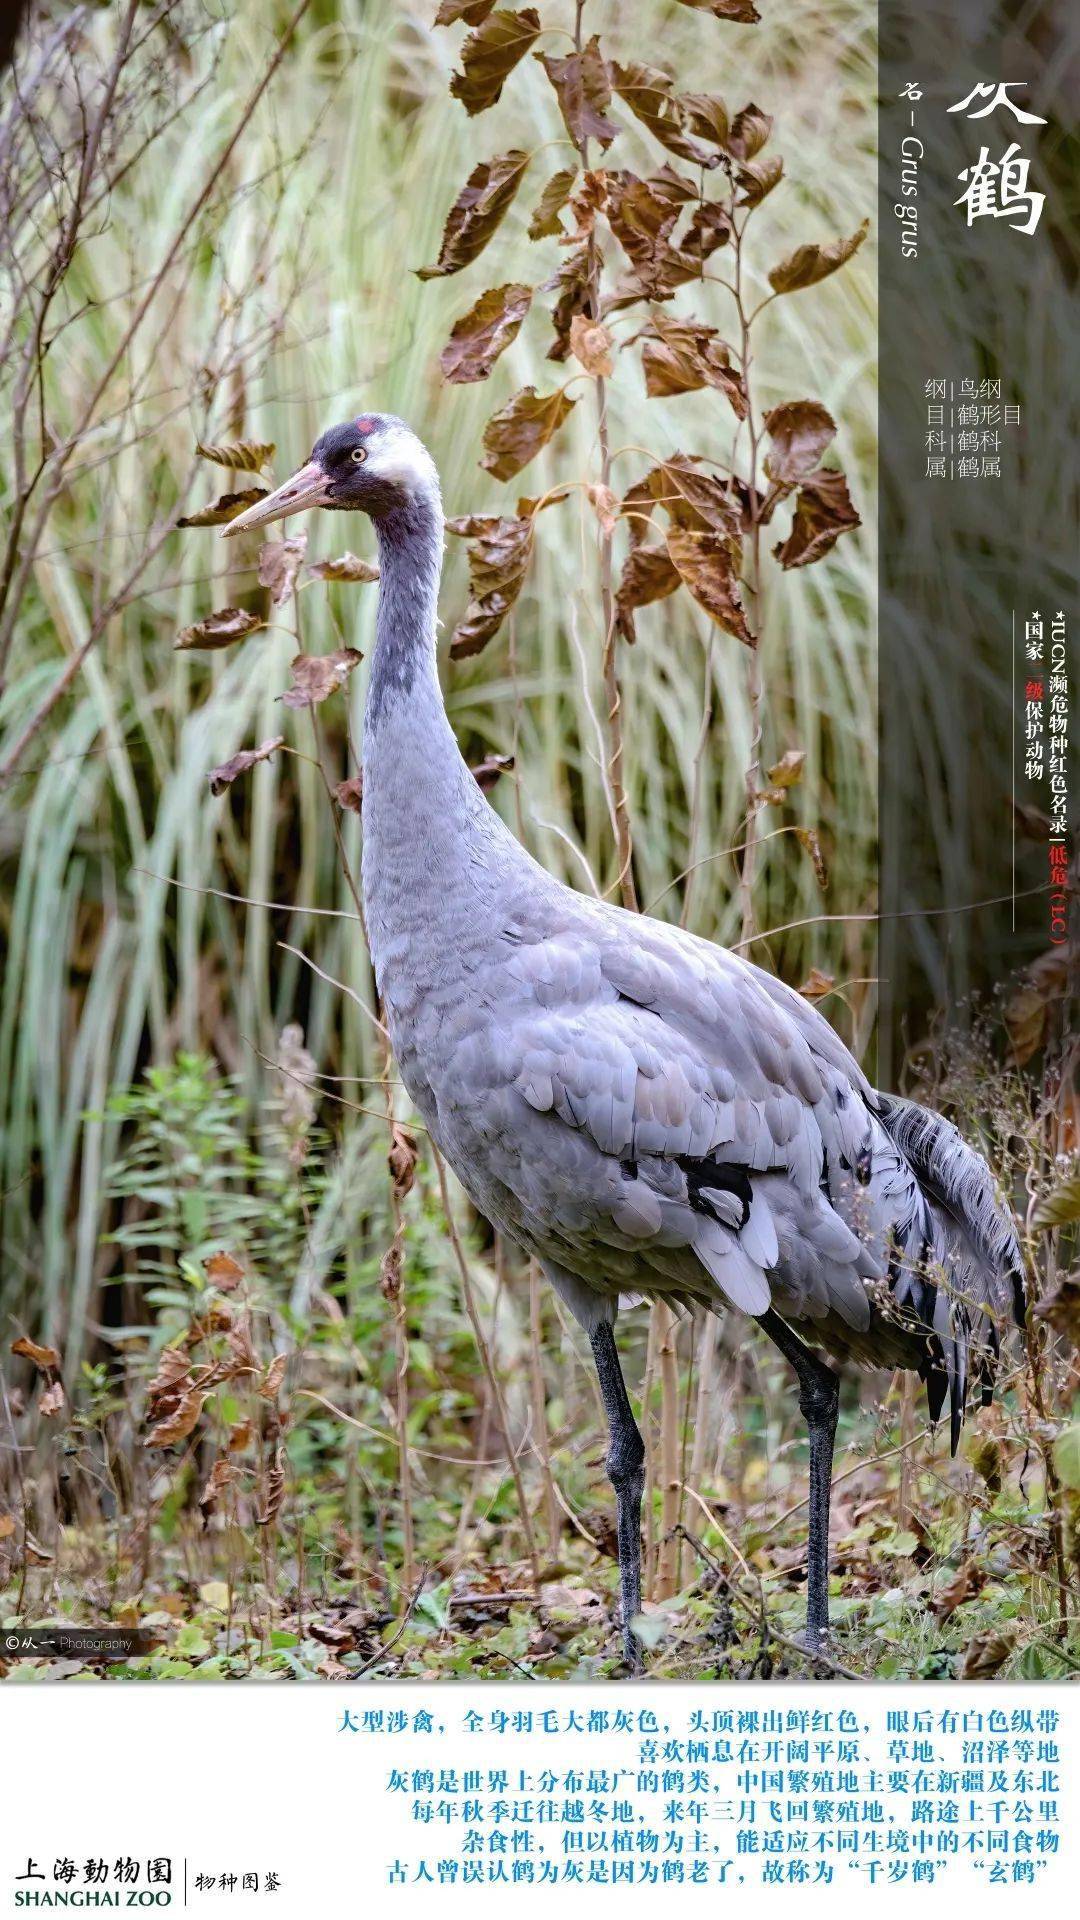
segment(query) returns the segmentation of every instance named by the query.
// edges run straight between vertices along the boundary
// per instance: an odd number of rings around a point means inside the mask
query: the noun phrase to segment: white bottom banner
[[[743,1915],[894,1913],[925,1888],[965,1905],[972,1895],[1054,1918],[1074,1911],[1080,1866],[1080,1699],[1065,1687],[664,1686],[453,1685],[211,1686],[4,1686],[0,1695],[0,1915],[80,1909],[179,1909],[262,1920],[312,1920],[315,1915],[503,1912],[509,1895],[518,1914],[610,1909],[654,1916],[659,1889],[698,1899],[704,1914],[726,1898]]]

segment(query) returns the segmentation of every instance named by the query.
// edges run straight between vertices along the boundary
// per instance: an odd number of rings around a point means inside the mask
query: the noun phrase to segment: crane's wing
[[[665,1251],[688,1247],[729,1301],[753,1313],[764,1312],[772,1300],[769,1275],[781,1271],[786,1293],[799,1317],[822,1318],[835,1311],[853,1327],[866,1328],[870,1311],[863,1279],[884,1277],[884,1219],[916,1184],[896,1150],[890,1148],[860,1232],[858,1197],[871,1189],[875,1144],[889,1145],[874,1111],[874,1096],[857,1065],[827,1023],[757,970],[702,940],[648,920],[579,901],[565,928],[518,929],[516,949],[500,968],[500,1019],[513,1087],[530,1107],[591,1140],[608,1165],[586,1170],[595,1181],[595,1214],[588,1231],[603,1238],[606,1229],[636,1241],[641,1257],[660,1266]]]

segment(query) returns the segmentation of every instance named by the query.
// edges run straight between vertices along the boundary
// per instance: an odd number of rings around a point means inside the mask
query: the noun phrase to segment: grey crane
[[[943,1117],[872,1088],[852,1055],[816,1008],[769,974],[692,933],[575,893],[535,862],[489,805],[462,758],[445,711],[436,666],[436,613],[444,527],[437,470],[422,442],[395,416],[365,415],[327,430],[292,479],[230,523],[228,536],[311,507],[365,511],[374,523],[380,555],[379,601],[363,741],[363,893],[373,967],[401,1077],[426,1126],[480,1213],[541,1263],[545,1275],[588,1334],[611,1433],[606,1467],[615,1492],[625,1659],[637,1671],[644,1447],[623,1381],[613,1330],[620,1303],[642,1297],[752,1315],[793,1367],[808,1431],[810,1480],[806,1645],[818,1650],[828,1634],[828,1510],[840,1380],[826,1360],[915,1370],[924,1380],[934,1421],[949,1396],[953,1449],[970,1392],[991,1396],[1001,1326],[1025,1313],[1023,1269],[1015,1231],[984,1162]]]

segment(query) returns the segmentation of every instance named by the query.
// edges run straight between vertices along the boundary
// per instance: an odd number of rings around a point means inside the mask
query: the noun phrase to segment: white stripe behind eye
[[[413,489],[427,489],[436,483],[435,465],[426,449],[416,436],[404,427],[388,427],[368,442],[368,475],[385,480],[392,484]]]

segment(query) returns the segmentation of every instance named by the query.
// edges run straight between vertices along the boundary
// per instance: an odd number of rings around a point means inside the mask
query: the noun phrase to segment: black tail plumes
[[[1012,1318],[1022,1328],[1027,1310],[1023,1262],[1013,1221],[996,1196],[988,1167],[950,1122],[930,1110],[893,1096],[881,1095],[879,1117],[916,1176],[927,1203],[931,1226],[924,1257],[928,1269],[944,1274],[944,1286],[923,1283],[920,1319],[931,1329],[923,1374],[932,1419],[936,1421],[949,1394],[951,1445],[955,1453],[970,1387],[980,1388],[984,1403],[990,1399],[999,1346],[996,1322]]]

